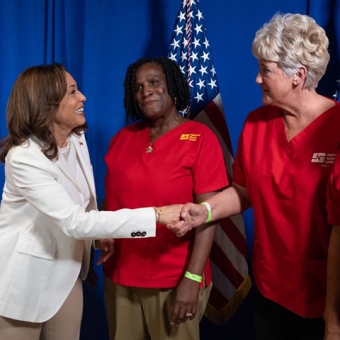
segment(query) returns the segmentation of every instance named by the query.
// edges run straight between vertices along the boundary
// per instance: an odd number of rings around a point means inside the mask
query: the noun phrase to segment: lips
[[[153,100],[148,100],[150,101],[145,101],[142,106],[145,107],[147,107],[152,105],[157,101]]]

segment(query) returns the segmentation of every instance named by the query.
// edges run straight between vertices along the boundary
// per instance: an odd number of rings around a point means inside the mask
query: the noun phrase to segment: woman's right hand
[[[183,205],[181,204],[173,204],[175,205],[164,206],[155,208],[156,218],[157,222],[162,223],[160,224],[171,225],[176,224],[178,223],[180,219],[180,215]]]

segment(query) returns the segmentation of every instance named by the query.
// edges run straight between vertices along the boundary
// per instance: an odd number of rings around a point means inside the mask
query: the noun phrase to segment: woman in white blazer
[[[91,243],[94,238],[155,237],[156,219],[165,224],[174,224],[179,218],[180,205],[159,208],[125,209],[114,212],[98,212],[93,174],[84,133],[86,126],[84,111],[85,96],[78,90],[76,82],[61,64],[29,67],[19,76],[14,85],[7,105],[7,119],[8,137],[1,142],[0,161],[5,162],[5,182],[0,210],[0,339],[13,340],[75,340],[79,338],[82,309],[82,289],[81,280],[86,278],[89,266]]]

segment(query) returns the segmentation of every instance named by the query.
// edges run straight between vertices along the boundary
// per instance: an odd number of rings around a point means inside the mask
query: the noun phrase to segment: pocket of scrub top
[[[31,240],[25,239],[19,239],[18,243],[16,248],[18,252],[33,256],[50,260],[54,258],[56,250],[56,247],[55,247],[51,245]]]

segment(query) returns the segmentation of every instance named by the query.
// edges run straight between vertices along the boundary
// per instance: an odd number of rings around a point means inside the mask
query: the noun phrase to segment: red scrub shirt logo
[[[323,163],[325,162],[326,154],[327,153],[314,153],[312,158],[311,161],[313,163]]]
[[[197,140],[200,135],[201,134],[196,134],[190,133],[192,134],[183,134],[180,136],[180,140],[186,140],[193,141],[197,141]]]
[[[334,163],[335,158],[336,154],[334,153],[326,153],[320,152],[322,153],[314,153],[311,160],[312,163],[319,163],[324,166],[326,166]]]

